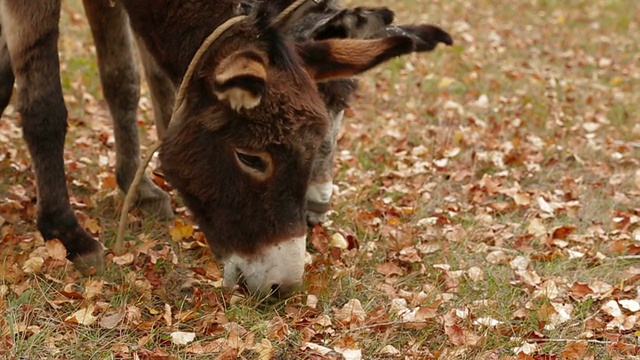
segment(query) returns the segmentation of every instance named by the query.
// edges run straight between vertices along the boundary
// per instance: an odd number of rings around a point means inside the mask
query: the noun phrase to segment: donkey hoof
[[[307,200],[307,207],[306,212],[307,218],[307,222],[309,226],[313,226],[326,221],[327,217],[327,213],[330,209],[331,205],[331,201],[324,203],[317,202],[315,201]]]
[[[169,196],[165,192],[163,197],[154,199],[146,199],[140,203],[139,203],[138,207],[142,212],[146,216],[153,217],[161,221],[173,219],[175,215],[172,208]]]
[[[103,250],[102,249],[98,252],[93,252],[77,255],[70,259],[74,264],[75,268],[83,274],[83,276],[90,276],[102,273],[105,267],[104,262]]]
[[[169,194],[157,187],[152,190],[154,191],[147,192],[137,200],[136,207],[142,211],[145,216],[153,217],[159,220],[169,220],[174,218],[174,213],[171,204],[171,200]]]
[[[106,248],[98,241],[80,226],[73,212],[69,211],[59,213],[54,216],[43,214],[39,214],[37,223],[39,231],[46,240],[55,239],[61,241],[67,251],[67,258],[74,263],[77,269],[85,275],[90,275],[102,271],[104,267],[103,253]]]
[[[319,213],[313,211],[307,210],[306,214],[307,216],[307,224],[312,227],[318,224],[325,222],[327,219],[327,212]]]

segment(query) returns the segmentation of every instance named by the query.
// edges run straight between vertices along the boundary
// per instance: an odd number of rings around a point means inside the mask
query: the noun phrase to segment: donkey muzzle
[[[305,259],[306,236],[292,238],[267,246],[257,253],[250,255],[231,254],[224,262],[224,279],[225,287],[230,288],[243,281],[250,293],[260,295],[273,295],[284,296],[296,290],[302,283],[304,271]]]

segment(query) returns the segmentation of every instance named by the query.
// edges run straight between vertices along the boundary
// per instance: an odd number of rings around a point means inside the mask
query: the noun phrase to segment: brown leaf
[[[226,341],[226,338],[219,338],[213,341],[205,343],[201,342],[196,342],[188,346],[184,351],[189,354],[198,354],[196,355],[205,354],[210,354],[219,352],[223,346]]]
[[[289,327],[285,322],[283,318],[278,315],[270,320],[267,326],[267,335],[270,339],[277,340],[282,340],[290,336],[290,332]]]
[[[83,221],[83,227],[87,230],[93,234],[99,234],[102,230],[102,229],[97,219],[86,217]]]
[[[65,285],[63,289],[60,293],[66,297],[70,299],[80,299],[84,298],[84,289],[79,285],[72,283]]]
[[[627,254],[630,255],[640,255],[640,245],[636,244],[629,244],[627,248]]]
[[[579,300],[583,299],[589,295],[595,294],[594,293],[587,283],[574,282],[570,289],[573,296]]]
[[[563,240],[565,239],[576,230],[576,226],[562,226],[553,230],[552,235],[552,239],[556,239]]]
[[[476,346],[482,338],[469,330],[462,327],[456,324],[453,325],[445,326],[445,332],[449,338],[452,344],[456,346]]]
[[[394,262],[393,261],[389,261],[384,263],[376,265],[376,271],[381,274],[386,276],[393,275],[400,275],[400,276],[404,274],[404,270]]]
[[[216,360],[237,360],[239,355],[239,349],[234,347],[226,347],[221,350],[219,354],[216,358]]]
[[[112,258],[112,262],[120,266],[124,266],[133,263],[133,262],[135,258],[134,254],[130,253],[126,253],[120,256],[115,256]]]
[[[351,324],[358,325],[363,323],[366,318],[366,314],[359,300],[357,299],[351,299],[339,310],[334,310],[335,315],[335,319],[346,325]]]
[[[87,307],[79,310],[75,312],[71,315],[65,318],[65,322],[70,323],[86,325],[92,325],[96,321],[97,317],[92,314],[95,310],[95,305],[90,305]]]
[[[66,249],[60,240],[56,239],[52,239],[45,242],[45,246],[50,257],[56,260],[65,260],[67,255]]]
[[[326,254],[328,251],[328,242],[329,244],[328,237],[326,231],[324,227],[318,224],[319,225],[314,226],[311,232],[310,239],[311,244],[316,250],[322,254]]]
[[[41,271],[44,264],[44,260],[43,258],[38,256],[35,256],[30,258],[25,261],[22,267],[22,269],[25,273],[34,274],[39,274]]]
[[[270,360],[272,359],[274,355],[276,350],[268,339],[262,339],[261,342],[254,345],[253,349],[258,355],[258,360]]]
[[[116,327],[122,320],[124,318],[126,306],[122,306],[118,311],[109,315],[105,316],[101,319],[99,323],[100,327],[107,329],[112,329]]]
[[[101,280],[96,280],[90,279],[85,282],[84,287],[84,297],[87,299],[92,299],[97,296],[102,294],[102,289],[105,283],[105,281]]]
[[[162,317],[167,327],[171,327],[172,323],[172,310],[170,305],[166,303],[164,305],[164,311]]]
[[[411,246],[412,247],[406,247],[402,249],[399,253],[399,259],[402,261],[412,263],[421,263],[423,260],[421,256],[419,255],[417,250],[415,247]]]
[[[570,342],[565,347],[559,355],[562,356],[562,360],[580,360],[584,359],[588,349],[590,345],[585,342]]]

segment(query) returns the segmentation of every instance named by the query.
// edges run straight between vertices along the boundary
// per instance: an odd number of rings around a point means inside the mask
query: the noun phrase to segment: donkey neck
[[[206,37],[225,21],[237,15],[236,11],[237,7],[232,0],[120,0],[129,14],[132,28],[145,43],[148,49],[161,67],[171,79],[177,87],[184,75],[192,58]],[[214,44],[211,48],[215,48],[218,44]]]

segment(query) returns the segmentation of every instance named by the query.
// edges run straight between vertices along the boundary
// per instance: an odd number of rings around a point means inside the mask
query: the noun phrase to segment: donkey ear
[[[393,22],[395,16],[394,12],[386,7],[358,7],[351,9],[344,9],[337,12],[330,17],[317,21],[309,37],[316,40],[322,40],[334,38],[370,39],[379,37],[384,34],[385,28]]]
[[[313,79],[317,81],[326,81],[351,77],[370,69],[377,65],[394,57],[413,52],[415,48],[414,42],[411,38],[403,36],[391,36],[383,38],[367,40],[345,39],[331,39],[320,41],[313,41],[302,43],[297,46],[298,53],[304,61],[306,69]]]
[[[431,51],[436,47],[439,42],[450,46],[453,45],[453,39],[447,32],[437,26],[426,24],[421,25],[390,25],[385,28],[385,33],[387,36],[392,35],[400,35],[410,37],[415,41],[416,47],[416,51],[420,52],[425,51]]]
[[[267,75],[267,67],[265,57],[255,51],[247,50],[234,53],[226,58],[217,66],[211,79],[213,90],[219,100],[228,102],[231,108],[236,111],[253,108],[260,103],[265,87]]]

